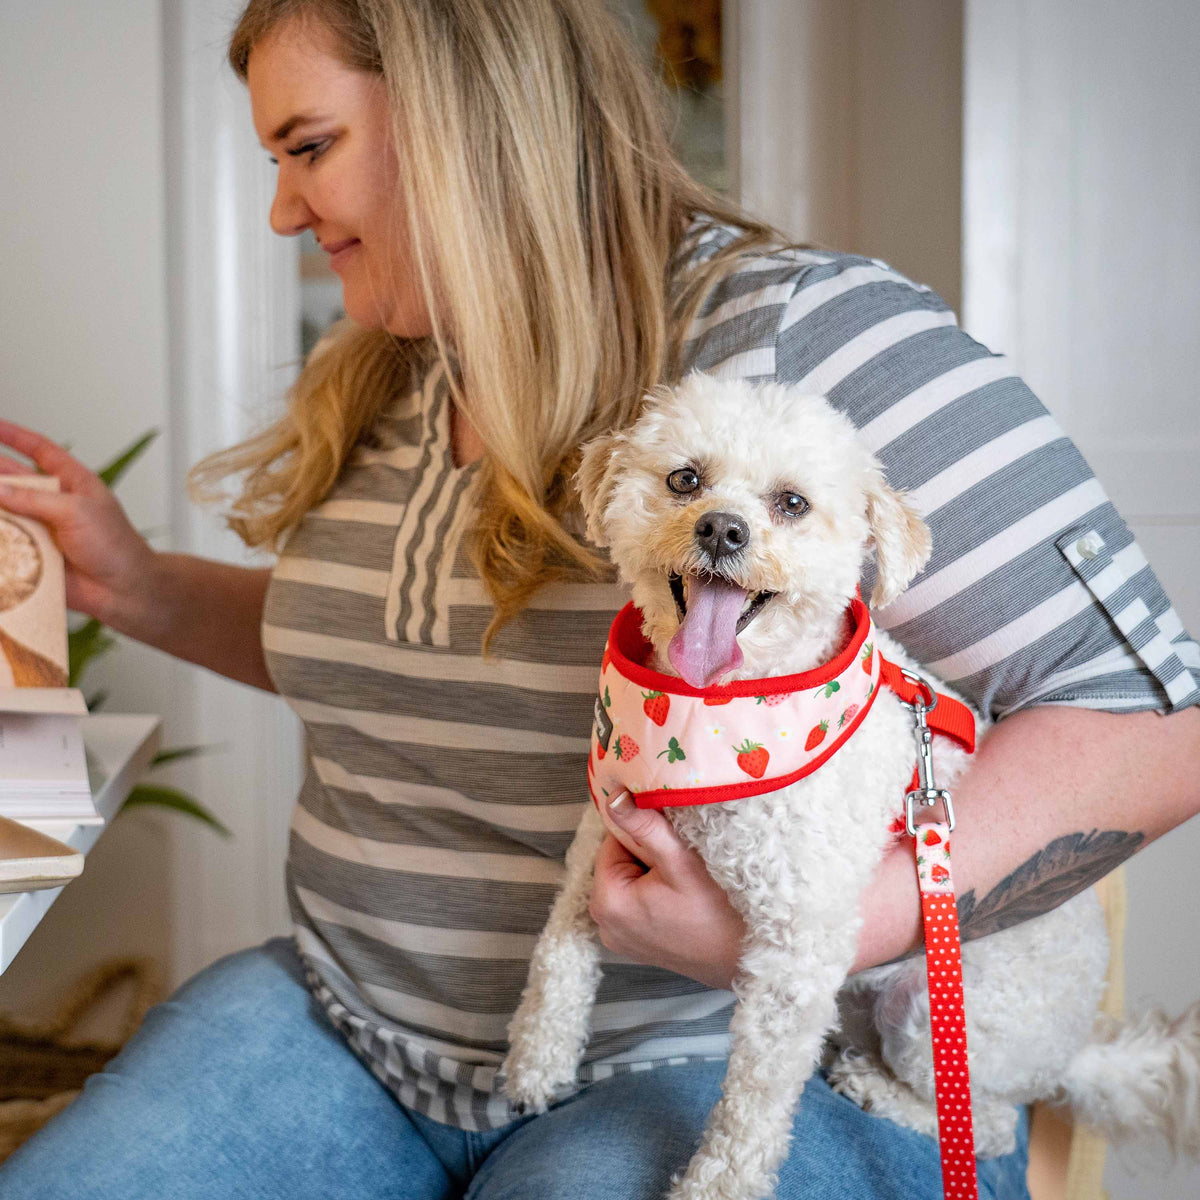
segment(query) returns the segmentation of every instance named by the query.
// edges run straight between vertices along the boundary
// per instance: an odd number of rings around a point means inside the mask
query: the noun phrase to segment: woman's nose
[[[301,233],[312,224],[313,214],[302,195],[288,184],[284,171],[281,168],[277,184],[276,191],[270,210],[270,226],[275,233],[282,236],[294,236]]]

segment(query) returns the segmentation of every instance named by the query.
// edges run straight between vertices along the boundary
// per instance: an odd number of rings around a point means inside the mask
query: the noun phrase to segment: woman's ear
[[[877,581],[870,600],[872,608],[882,608],[899,596],[928,560],[932,546],[931,534],[920,514],[904,494],[889,487],[880,478],[876,486],[867,493],[867,515],[877,559]]]
[[[586,532],[590,542],[599,547],[607,546],[604,516],[616,478],[617,472],[614,451],[626,440],[622,434],[612,433],[593,439],[582,447],[580,465],[574,477],[586,520]]]

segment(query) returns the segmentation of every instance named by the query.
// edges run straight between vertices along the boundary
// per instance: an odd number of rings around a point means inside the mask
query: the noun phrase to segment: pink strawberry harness
[[[630,603],[613,620],[603,661],[595,709],[588,768],[589,791],[597,804],[625,788],[641,808],[659,808],[735,800],[784,788],[816,770],[850,738],[870,709],[882,681],[909,702],[920,690],[874,650],[873,624],[867,606],[856,596],[849,607],[854,632],[843,650],[827,665],[799,674],[738,681],[701,689],[645,666],[653,651],[642,631],[642,614]],[[939,696],[939,722],[933,727],[974,749],[974,721],[965,706]]]
[[[597,803],[624,787],[639,807],[657,808],[732,800],[762,794],[788,786],[822,765],[848,738],[868,712],[877,690],[879,662],[870,637],[872,625],[866,605],[856,598],[851,606],[855,630],[845,649],[826,667],[794,675],[738,681],[702,689],[646,666],[653,651],[642,631],[642,613],[630,603],[613,621],[601,671],[588,767],[589,787]]]
[[[918,765],[894,832],[913,835],[925,931],[943,1189],[946,1200],[976,1200],[977,1192],[958,925],[950,862],[950,832],[954,825],[949,793],[935,787],[930,750],[933,731],[949,736],[973,753],[976,732],[971,710],[881,657],[875,648],[872,620],[860,596],[849,605],[853,632],[846,646],[829,664],[808,672],[700,688],[647,667],[653,650],[642,631],[642,613],[629,603],[614,618],[602,663],[588,765],[588,790],[598,806],[624,788],[641,808],[660,808],[736,800],[784,788],[816,770],[850,738],[885,685],[914,713]],[[947,821],[913,824],[913,804],[946,804]]]

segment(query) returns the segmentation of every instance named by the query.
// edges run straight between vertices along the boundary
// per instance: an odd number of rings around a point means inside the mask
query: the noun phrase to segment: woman
[[[630,418],[647,387],[692,368],[796,382],[829,394],[880,452],[893,485],[919,489],[935,535],[935,558],[912,590],[880,618],[917,654],[1003,720],[955,797],[968,936],[1049,908],[1200,807],[1187,764],[1199,738],[1195,711],[1161,722],[1151,713],[1200,701],[1188,664],[1194,650],[1118,517],[1065,437],[1012,446],[1045,411],[1002,363],[959,331],[939,298],[870,260],[797,248],[689,181],[669,151],[647,82],[599,0],[251,0],[232,39],[230,61],[249,86],[256,132],[280,168],[271,226],[285,237],[311,228],[341,279],[348,318],[310,357],[281,423],[195,469],[198,489],[245,470],[230,522],[248,543],[281,549],[271,572],[152,552],[93,475],[39,435],[3,425],[0,438],[63,480],[62,497],[0,494],[3,506],[47,521],[70,563],[68,602],[133,637],[288,698],[305,722],[311,761],[292,827],[287,883],[296,935],[220,960],[149,1014],[141,1031],[78,1100],[0,1168],[0,1193],[23,1196],[243,1196],[658,1196],[691,1153],[718,1089],[741,925],[723,896],[654,812],[613,813],[593,902],[609,961],[579,1092],[541,1117],[515,1118],[494,1079],[505,1035],[584,795],[581,781],[597,661],[619,592],[581,536],[569,482],[579,443]],[[940,1196],[935,1144],[860,1111],[816,1077],[805,1092],[779,1197]],[[882,962],[917,945],[920,912],[908,856],[886,861],[866,910],[859,965]],[[1151,661],[1112,626],[1089,563],[1125,564],[1124,602],[1139,596],[1171,647]],[[1024,1196],[1022,1150],[981,1165],[984,1195]],[[1016,785],[1048,797],[1012,829],[994,798]],[[1055,841],[1062,875],[1037,874],[1038,851]],[[1021,912],[994,899],[1019,891]]]

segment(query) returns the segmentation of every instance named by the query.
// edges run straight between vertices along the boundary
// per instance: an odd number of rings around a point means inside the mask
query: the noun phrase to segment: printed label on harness
[[[600,747],[604,752],[608,751],[614,725],[608,714],[601,696],[597,696],[594,705],[594,716],[595,734]]]

